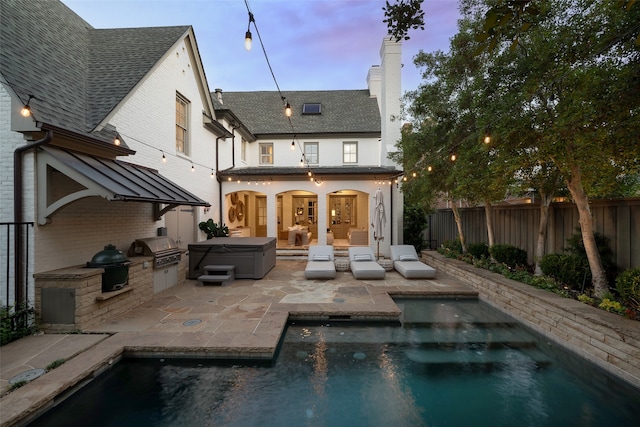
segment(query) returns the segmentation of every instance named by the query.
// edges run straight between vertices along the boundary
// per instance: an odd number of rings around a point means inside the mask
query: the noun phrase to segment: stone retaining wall
[[[566,349],[577,354],[636,387],[640,389],[640,322],[607,312],[572,299],[563,297],[507,278],[499,274],[475,267],[462,261],[447,258],[434,251],[423,251],[421,255],[423,261],[440,272],[454,277],[471,286],[478,291],[480,299],[497,308]]]

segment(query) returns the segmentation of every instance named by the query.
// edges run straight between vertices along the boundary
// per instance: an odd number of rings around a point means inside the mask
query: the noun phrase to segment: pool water
[[[520,326],[509,317],[476,300],[406,300],[395,300],[403,310],[402,327],[340,323],[289,326],[275,364],[269,366],[149,359],[130,359],[123,361],[35,422],[34,426],[445,426],[636,426],[640,415],[640,391],[620,383],[589,364],[561,351]]]

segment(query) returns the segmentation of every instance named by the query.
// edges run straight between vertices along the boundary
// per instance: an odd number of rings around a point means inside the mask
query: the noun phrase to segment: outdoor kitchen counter
[[[54,332],[83,330],[111,316],[122,313],[138,305],[149,301],[153,296],[153,257],[145,256],[130,257],[128,284],[118,291],[102,292],[102,280],[103,268],[94,268],[78,265],[34,274],[35,284],[35,299],[36,319],[40,329]]]

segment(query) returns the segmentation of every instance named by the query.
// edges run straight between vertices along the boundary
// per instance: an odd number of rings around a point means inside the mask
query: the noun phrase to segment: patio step
[[[199,283],[203,285],[208,284],[226,285],[234,281],[235,277],[234,270],[235,272],[235,265],[207,265],[203,267],[205,274],[198,277]]]

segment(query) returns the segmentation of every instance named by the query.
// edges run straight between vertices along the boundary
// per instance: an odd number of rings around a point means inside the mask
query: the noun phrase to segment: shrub
[[[609,298],[604,298],[600,303],[598,306],[599,308],[609,312],[620,314],[624,314],[625,310],[625,309],[619,302],[610,300]]]
[[[527,266],[527,252],[524,250],[508,244],[497,244],[490,247],[489,251],[491,255],[497,262],[502,263],[512,268]]]
[[[0,308],[0,346],[31,334],[35,332],[35,326],[33,320],[34,309],[29,307],[19,307],[15,309],[11,307],[4,306]]]
[[[624,301],[635,302],[637,305],[640,301],[640,268],[633,268],[625,271],[618,276],[615,283],[616,289]]]
[[[545,275],[552,277],[571,288],[571,289],[583,291],[586,284],[591,284],[591,275],[588,261],[580,256],[567,254],[547,254],[542,257],[540,261],[540,267]]]
[[[580,294],[577,298],[579,301],[589,305],[594,305],[595,303],[595,302],[594,298],[593,298],[588,295],[584,294]]]
[[[608,282],[612,284],[615,283],[617,272],[617,267],[613,260],[613,252],[609,246],[609,239],[597,232],[595,232],[594,237],[596,244]],[[588,269],[588,260],[580,228],[577,228],[574,234],[567,239],[567,246],[563,249],[569,254],[583,258]],[[589,274],[589,279],[587,283],[591,284],[591,277]]]
[[[454,240],[443,241],[442,246],[445,250],[446,249],[459,253],[462,253],[462,247],[461,243],[459,239]]]
[[[404,242],[407,244],[413,245],[418,253],[425,247],[425,241],[423,237],[423,232],[427,226],[428,222],[424,209],[418,206],[405,206],[403,224],[403,232]]]
[[[482,258],[489,258],[489,255],[490,257],[488,245],[484,243],[473,243],[468,246],[468,252],[475,258],[481,259]]]

